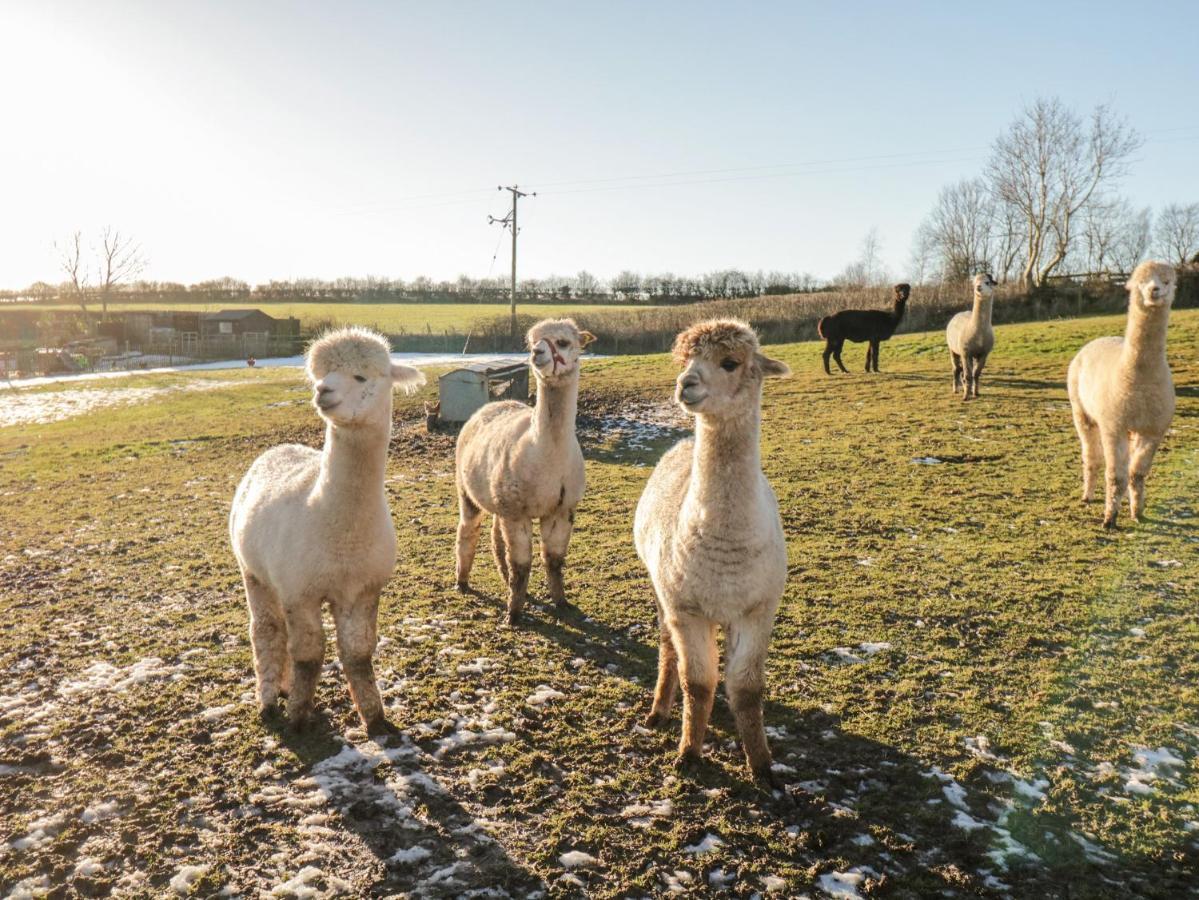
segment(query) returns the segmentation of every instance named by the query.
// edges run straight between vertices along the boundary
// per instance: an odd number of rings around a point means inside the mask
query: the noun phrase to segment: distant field
[[[464,331],[474,322],[504,316],[509,312],[507,304],[407,303],[326,303],[248,302],[244,303],[175,303],[165,304],[127,303],[109,303],[109,311],[166,309],[177,311],[215,312],[228,307],[253,307],[275,317],[297,317],[305,329],[324,323],[367,325],[388,333],[416,333],[430,331]],[[544,317],[599,312],[629,307],[606,304],[562,304],[519,305],[518,312]],[[77,307],[67,303],[21,304],[19,309],[73,309]],[[99,305],[91,304],[88,309],[99,309]],[[653,308],[638,305],[637,309]]]

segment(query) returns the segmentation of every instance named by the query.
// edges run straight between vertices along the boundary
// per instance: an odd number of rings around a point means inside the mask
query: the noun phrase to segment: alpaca
[[[336,628],[338,652],[356,709],[369,735],[395,732],[385,716],[373,669],[379,594],[395,568],[395,535],[384,489],[384,475],[391,429],[393,384],[411,390],[425,381],[418,369],[391,363],[386,339],[368,330],[355,327],[330,332],[308,347],[305,371],[314,388],[313,404],[326,425],[323,451],[299,445],[279,445],[258,456],[238,486],[230,516],[230,538],[243,576],[249,609],[259,708],[264,716],[274,713],[279,695],[288,696],[289,722],[299,730],[309,722],[325,648],[321,606],[328,601]]]
[[[537,388],[535,407],[516,401],[492,402],[475,412],[463,427],[456,445],[456,475],[460,514],[456,543],[456,578],[459,591],[467,591],[484,511],[493,514],[492,549],[501,576],[509,588],[508,622],[515,625],[525,604],[532,557],[532,521],[539,519],[542,551],[552,601],[560,607],[566,600],[562,571],[574,521],[575,509],[585,490],[584,462],[575,431],[580,355],[596,336],[579,329],[571,319],[539,321],[526,335]]]
[[[823,363],[826,374],[831,374],[828,358],[833,357],[842,372],[848,371],[842,363],[841,356],[844,341],[869,342],[864,370],[878,372],[879,342],[890,339],[903,318],[910,293],[910,284],[902,283],[893,286],[894,296],[892,311],[846,309],[820,319],[817,325],[817,334],[827,342],[823,354]]]
[[[994,289],[997,284],[989,274],[978,274],[973,277],[973,310],[960,312],[952,317],[946,329],[947,343],[951,354],[954,373],[953,388],[955,392],[961,387],[963,391],[963,400],[979,396],[978,386],[982,370],[994,345],[994,332],[991,323]]]
[[[660,636],[658,677],[647,725],[658,726],[667,721],[681,679],[684,694],[683,723],[677,765],[684,766],[699,760],[718,681],[717,625],[726,629],[726,680],[729,701],[750,767],[756,779],[771,784],[771,756],[763,726],[764,665],[775,616],[787,578],[787,554],[776,498],[761,469],[759,440],[763,378],[790,375],[789,367],[761,353],[757,335],[746,323],[731,318],[699,323],[677,337],[672,354],[683,369],[677,380],[675,400],[696,419],[695,437],[682,440],[663,456],[648,482],[636,510],[634,530],[636,550],[649,572],[655,590]]]
[[[1144,484],[1157,449],[1170,426],[1175,406],[1175,393],[1165,350],[1169,312],[1175,296],[1177,279],[1174,268],[1165,262],[1145,261],[1138,266],[1127,283],[1130,297],[1125,337],[1103,337],[1085,344],[1068,367],[1068,388],[1074,423],[1081,443],[1083,470],[1082,502],[1091,502],[1100,466],[1105,468],[1105,528],[1114,528],[1122,498],[1130,486],[1130,516],[1138,521],[1144,510]]]

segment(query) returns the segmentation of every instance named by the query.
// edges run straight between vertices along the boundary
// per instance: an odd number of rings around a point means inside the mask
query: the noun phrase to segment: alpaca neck
[[[905,313],[906,305],[906,301],[902,300],[897,300],[894,305],[894,308],[892,316],[893,321],[896,327],[902,320]]]
[[[538,438],[553,442],[565,441],[574,437],[577,406],[577,397],[579,378],[578,370],[576,369],[568,375],[551,381],[538,377],[537,382],[537,395],[533,415],[533,430]]]
[[[1156,367],[1165,361],[1166,340],[1168,323],[1168,309],[1144,310],[1135,304],[1129,311],[1122,353],[1122,364],[1126,367],[1140,369]]]
[[[993,300],[993,296],[987,295],[975,294],[971,323],[975,326],[988,326],[991,324]]]
[[[337,503],[354,515],[370,508],[367,504],[381,496],[384,480],[390,435],[390,413],[386,423],[371,423],[348,427],[340,427],[328,422],[316,492],[319,496],[336,498]]]
[[[751,490],[761,473],[760,450],[760,404],[756,404],[738,418],[718,420],[701,414],[697,416],[691,478],[685,503],[693,509],[721,511],[722,515],[757,496]]]

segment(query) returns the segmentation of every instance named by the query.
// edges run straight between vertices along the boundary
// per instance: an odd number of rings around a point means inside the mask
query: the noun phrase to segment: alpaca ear
[[[580,345],[582,349],[586,347],[597,339],[593,333],[584,330],[580,332]]]
[[[411,393],[418,387],[426,383],[426,379],[424,373],[413,367],[400,364],[392,363],[390,370],[390,374],[393,385],[402,387],[406,393]]]
[[[756,355],[756,361],[764,377],[788,377],[792,374],[789,366],[783,362],[770,358],[759,352]]]

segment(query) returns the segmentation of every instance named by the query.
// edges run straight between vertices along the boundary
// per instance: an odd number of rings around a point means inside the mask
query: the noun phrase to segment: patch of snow
[[[428,859],[433,854],[430,850],[422,846],[415,846],[408,848],[403,848],[395,852],[387,861],[389,865],[402,866],[410,866]]]
[[[762,878],[763,886],[767,892],[775,892],[783,890],[787,887],[787,882],[782,877],[771,875],[767,875]]]
[[[542,706],[551,700],[564,699],[567,695],[546,685],[539,685],[535,692],[526,698],[526,704],[533,706]]]
[[[77,877],[88,877],[98,874],[104,870],[104,866],[101,861],[92,857],[84,857],[77,862],[73,874]]]
[[[184,896],[190,892],[194,884],[207,873],[209,866],[205,864],[201,865],[185,865],[170,879],[169,886],[177,895]]]
[[[865,876],[860,870],[852,869],[846,872],[838,872],[824,873],[819,877],[818,882],[819,888],[833,898],[851,898],[855,900],[862,897],[858,890],[865,880]]]
[[[683,847],[683,852],[694,855],[698,855],[710,852],[724,846],[724,841],[717,835],[710,833],[706,833],[704,837],[696,844]]]
[[[565,868],[575,868],[585,866],[592,866],[598,864],[598,859],[586,852],[575,850],[564,852],[559,857],[559,862]]]

